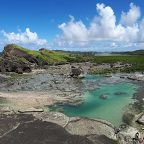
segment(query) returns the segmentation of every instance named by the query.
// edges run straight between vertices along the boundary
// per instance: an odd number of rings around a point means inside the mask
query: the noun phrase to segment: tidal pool
[[[134,93],[136,92],[137,87],[138,86],[130,82],[129,80],[122,80],[118,77],[116,76],[111,78],[107,78],[99,76],[88,76],[82,81],[87,85],[94,85],[95,88],[93,90],[89,90],[87,89],[83,96],[84,96],[84,101],[82,104],[75,106],[66,104],[62,105],[63,104],[58,104],[50,108],[50,109],[55,111],[62,110],[67,115],[71,117],[76,116],[92,118],[98,118],[106,120],[117,126],[121,124],[122,122],[122,117],[124,112],[127,105],[132,102],[132,98]]]

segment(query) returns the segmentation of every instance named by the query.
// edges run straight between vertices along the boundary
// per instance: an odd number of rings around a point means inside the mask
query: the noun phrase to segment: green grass
[[[10,46],[9,44],[9,47],[15,49],[19,49],[27,53],[28,54],[29,54],[40,60],[42,63],[42,61],[46,61],[50,64],[54,63],[58,62],[57,63],[61,62],[65,62],[67,61],[66,57],[68,57],[68,55],[62,52],[58,52],[47,50],[46,49],[42,51],[30,50],[26,48],[24,48],[15,44],[11,44]]]
[[[144,71],[144,56],[140,54],[138,56],[137,54],[141,52],[142,51],[138,51],[136,54],[136,55],[128,55],[112,56],[95,56],[95,53],[91,52],[71,52],[57,51],[53,51],[45,49],[41,51],[31,50],[30,50],[14,44],[8,45],[10,48],[19,49],[33,56],[37,59],[42,63],[44,61],[48,62],[48,64],[61,63],[65,63],[67,62],[72,63],[89,62],[87,61],[99,64],[105,63],[112,64],[119,62],[120,62],[123,64],[129,64],[133,65],[130,67],[126,67],[122,69],[113,69],[97,70],[93,73],[103,73],[118,72],[116,71],[123,72],[129,72]],[[24,61],[25,63],[25,59],[24,58],[20,58],[20,61]]]
[[[115,72],[114,73],[118,71],[121,72],[129,72],[127,73],[134,72],[138,72],[136,71],[140,72],[144,71],[144,56],[139,55],[139,56],[134,55],[132,56],[128,56],[124,55],[126,56],[98,56],[94,57],[93,62],[96,63],[100,64],[104,63],[113,64],[119,62],[121,62],[123,64],[130,64],[133,66],[129,67],[125,67],[122,69],[112,69],[111,68],[111,72]],[[98,71],[97,69],[94,73],[109,73],[110,71],[109,69],[105,69],[107,70],[102,70],[99,72]]]
[[[144,63],[144,56],[97,56],[94,58],[94,62],[99,63],[111,63],[112,64],[117,62],[128,63],[134,64],[137,63]]]

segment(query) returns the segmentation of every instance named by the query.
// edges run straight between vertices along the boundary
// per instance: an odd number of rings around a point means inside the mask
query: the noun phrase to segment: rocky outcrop
[[[71,66],[71,71],[70,76],[73,77],[77,77],[77,78],[81,75],[82,71],[83,71],[81,67],[79,67]]]
[[[14,60],[1,58],[0,67],[0,72],[17,72],[15,73],[21,74],[25,72],[31,72],[31,68],[27,63]]]
[[[65,129],[60,126],[59,126],[56,124],[48,122],[43,122],[38,120],[36,121],[20,124],[17,129],[12,131],[2,138],[1,139],[1,143],[4,144],[13,144],[13,142],[16,144],[21,144],[19,143],[23,142],[23,144],[60,144],[65,144],[63,143],[72,144],[93,144],[92,142],[85,137],[83,136],[78,136],[69,134]]]
[[[79,133],[69,130],[68,131],[63,127],[57,124],[47,121],[39,120],[34,117],[34,116],[26,114],[10,114],[6,115],[2,113],[0,115],[0,128],[1,126],[0,133],[0,144],[20,144],[21,142],[24,144],[47,144],[45,143],[52,144],[101,144],[116,144],[116,141],[112,140],[106,136],[102,135],[92,134],[96,130],[94,129],[90,127],[90,129],[92,129],[92,132],[87,135]],[[71,127],[71,123],[68,127],[68,129]],[[95,125],[90,125],[93,126]],[[77,128],[80,126],[76,127]],[[86,130],[88,129],[83,129]]]
[[[19,74],[21,74],[25,72],[31,72],[31,68],[30,63],[37,63],[37,60],[32,56],[26,53],[26,52],[14,47],[16,45],[8,45],[6,46],[5,46],[1,56],[0,59],[0,72],[15,72]]]
[[[23,50],[13,47],[16,45],[8,45],[4,47],[3,55],[2,53],[3,58],[16,58],[14,57],[19,58],[23,58],[28,61],[32,63],[37,63],[38,65],[38,61],[33,55],[29,54]]]

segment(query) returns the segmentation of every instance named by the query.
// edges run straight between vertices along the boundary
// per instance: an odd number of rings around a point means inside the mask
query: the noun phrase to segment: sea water
[[[64,113],[68,116],[73,117],[78,116],[82,117],[95,118],[103,119],[108,121],[117,126],[121,124],[122,122],[122,117],[126,108],[126,106],[132,102],[132,98],[137,88],[137,86],[129,81],[127,80],[121,81],[120,78],[117,77],[113,78],[104,78],[100,76],[87,76],[84,80],[84,82],[93,81],[93,84],[98,85],[99,85],[99,87],[92,90],[86,90],[86,91],[83,96],[84,100],[85,101],[81,104],[76,106],[67,104],[62,105],[60,104],[57,105],[52,108],[53,110],[57,110],[61,108],[63,109]]]

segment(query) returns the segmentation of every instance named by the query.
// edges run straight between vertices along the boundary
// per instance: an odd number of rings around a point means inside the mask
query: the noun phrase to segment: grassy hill
[[[29,55],[30,55],[42,62],[48,62],[48,64],[61,63],[65,63],[69,62],[67,63],[79,62],[92,61],[95,55],[93,52],[77,52],[61,51],[54,51],[46,49],[43,48],[37,51],[35,50],[31,50],[20,46],[15,44],[11,44],[7,46],[6,47],[6,48],[10,48],[11,49],[10,52],[13,56],[14,54],[12,52],[13,49],[21,50],[22,51]]]
[[[21,61],[23,58],[23,61],[27,61],[27,58],[24,56],[22,55],[28,55],[26,56],[32,57],[38,60],[39,63],[46,62],[49,64],[58,63],[63,63],[67,62],[67,58],[70,56],[68,54],[61,52],[51,51],[46,49],[42,49],[38,51],[34,50],[31,50],[20,46],[15,44],[9,44],[11,45],[7,45],[4,49],[4,52],[7,52],[11,58],[12,56],[14,57],[21,58]]]

